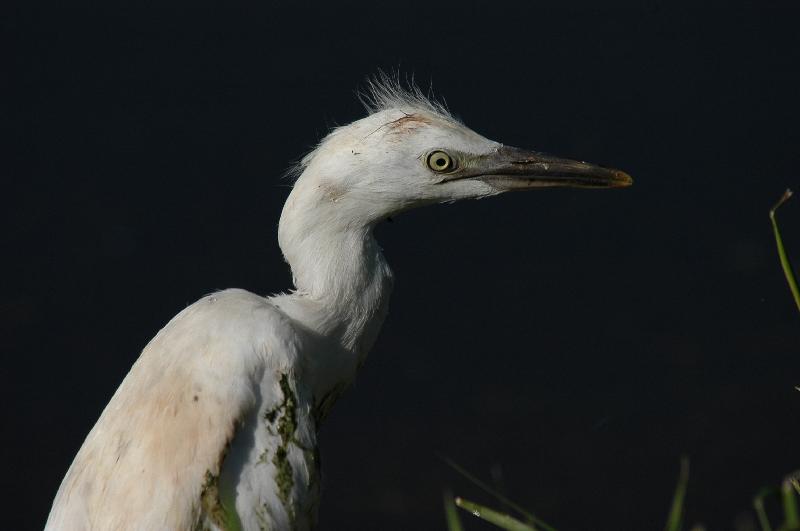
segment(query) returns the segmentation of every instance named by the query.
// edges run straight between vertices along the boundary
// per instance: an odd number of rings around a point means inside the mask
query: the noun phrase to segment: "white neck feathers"
[[[279,226],[279,243],[285,258],[291,267],[296,290],[292,297],[303,305],[303,315],[291,315],[305,325],[325,335],[338,336],[343,347],[356,353],[362,360],[376,336],[387,310],[392,278],[391,272],[372,233],[373,224],[355,221],[345,207],[330,190],[301,175],[287,200],[282,213]]]

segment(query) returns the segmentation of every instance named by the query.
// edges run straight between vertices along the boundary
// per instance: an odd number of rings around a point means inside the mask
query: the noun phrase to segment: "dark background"
[[[320,529],[443,529],[442,489],[490,502],[437,457],[445,454],[488,481],[493,473],[510,496],[562,530],[660,529],[666,517],[682,453],[692,458],[688,518],[714,529],[747,529],[752,495],[798,467],[800,323],[776,257],[767,211],[787,186],[796,186],[800,172],[798,11],[774,4],[731,2],[691,7],[660,3],[525,2],[331,3],[319,6],[267,1],[242,5],[7,8],[1,22],[6,54],[4,119],[13,138],[3,164],[3,285],[0,308],[4,368],[2,372],[4,525],[16,529],[41,528],[62,477],[85,435],[145,344],[178,310],[214,289],[241,287],[265,295],[290,288],[290,278],[276,243],[276,223],[290,184],[280,174],[334,126],[364,115],[352,91],[379,68],[414,74],[423,87],[429,84],[468,125],[491,139],[622,168],[637,179],[634,188],[620,191],[542,191],[410,212],[377,231],[397,278],[390,316],[355,386],[338,404],[321,433],[325,477]],[[780,212],[788,247],[800,251],[800,205],[794,200]],[[489,528],[464,513],[468,530]]]

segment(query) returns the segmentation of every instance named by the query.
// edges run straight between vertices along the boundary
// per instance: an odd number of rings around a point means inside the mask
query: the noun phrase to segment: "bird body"
[[[267,300],[242,290],[228,290],[205,297],[184,310],[166,325],[146,347],[92,429],[66,475],[51,512],[48,529],[157,529],[236,528],[230,516],[236,514],[246,529],[259,529],[258,517],[275,522],[272,527],[289,528],[289,515],[281,496],[296,507],[296,518],[306,517],[302,509],[312,510],[318,488],[314,448],[316,443],[309,388],[302,385],[301,338],[286,316]],[[252,514],[230,510],[241,495],[261,505],[249,504]],[[285,442],[279,428],[290,421],[295,428]],[[292,472],[290,480],[281,476],[288,463]],[[278,448],[283,448],[283,458],[276,458]]]
[[[387,217],[418,206],[494,195],[510,190],[549,186],[615,187],[631,184],[623,172],[506,147],[476,134],[417,91],[405,92],[392,83],[373,84],[369,116],[333,131],[297,167],[298,178],[282,212],[278,233],[279,243],[293,274],[295,291],[266,298],[235,288],[203,297],[172,319],[144,349],[80,448],[56,495],[46,528],[54,530],[260,530],[309,529],[315,526],[320,488],[316,430],[338,397],[350,385],[373,343],[388,310],[393,276],[373,235],[374,226]]]

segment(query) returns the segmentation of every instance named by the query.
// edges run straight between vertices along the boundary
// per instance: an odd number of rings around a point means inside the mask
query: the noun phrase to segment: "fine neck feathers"
[[[279,224],[279,241],[282,252],[291,269],[296,289],[290,297],[296,301],[298,309],[291,316],[321,334],[338,337],[342,346],[363,358],[377,335],[387,310],[392,281],[392,274],[373,235],[373,223],[361,222],[349,216],[347,210],[337,203],[335,193],[301,176],[292,191],[284,207]]]

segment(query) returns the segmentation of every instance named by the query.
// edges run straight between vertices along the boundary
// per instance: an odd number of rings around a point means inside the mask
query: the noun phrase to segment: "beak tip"
[[[628,187],[634,184],[633,178],[628,174],[624,172],[619,170],[614,170],[614,187]]]

